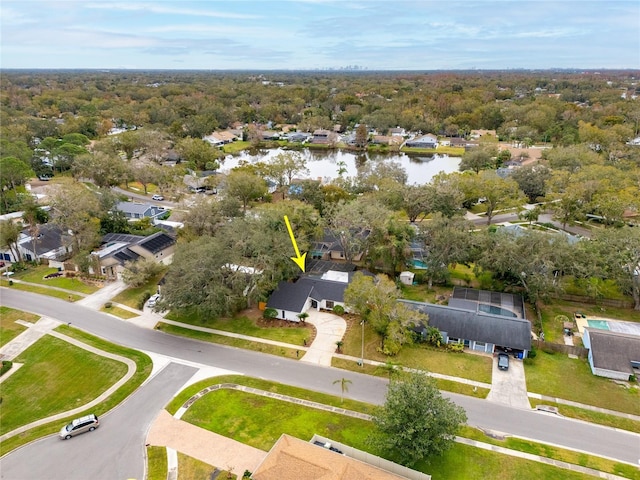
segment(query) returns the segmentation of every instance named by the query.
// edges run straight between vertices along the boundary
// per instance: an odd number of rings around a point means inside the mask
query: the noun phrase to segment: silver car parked
[[[99,425],[98,417],[93,414],[89,414],[91,415],[84,416],[74,420],[65,426],[60,430],[59,435],[61,439],[69,439],[73,436],[82,433],[95,430]]]

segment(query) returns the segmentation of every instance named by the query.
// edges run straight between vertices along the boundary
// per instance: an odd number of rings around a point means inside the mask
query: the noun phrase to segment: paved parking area
[[[497,355],[493,358],[492,387],[487,399],[489,401],[517,408],[531,409],[531,407],[528,399],[523,361],[512,357],[509,358],[509,368],[507,371],[499,370],[497,364]]]

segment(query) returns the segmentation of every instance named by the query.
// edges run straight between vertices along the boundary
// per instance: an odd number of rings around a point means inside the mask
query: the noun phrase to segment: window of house
[[[326,308],[329,309],[333,309],[334,307],[334,302],[332,301],[326,301],[325,304],[326,304]]]

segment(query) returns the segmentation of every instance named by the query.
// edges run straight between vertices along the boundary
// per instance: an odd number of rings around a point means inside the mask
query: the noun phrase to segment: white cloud
[[[156,3],[89,3],[82,5],[86,8],[93,9],[104,9],[112,11],[116,10],[125,11],[141,11],[159,14],[178,15],[204,17],[222,18],[231,19],[253,19],[260,18],[259,16],[248,14],[225,12],[207,9],[196,9],[180,7],[167,6]]]

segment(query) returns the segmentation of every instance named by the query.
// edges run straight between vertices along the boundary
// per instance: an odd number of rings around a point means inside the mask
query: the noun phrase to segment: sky
[[[223,70],[308,70],[354,68],[377,70],[540,69],[557,68],[598,69],[640,69],[640,1],[614,0],[468,0],[464,1],[398,0],[263,0],[151,1],[1,0],[0,5],[0,68],[172,69]]]

